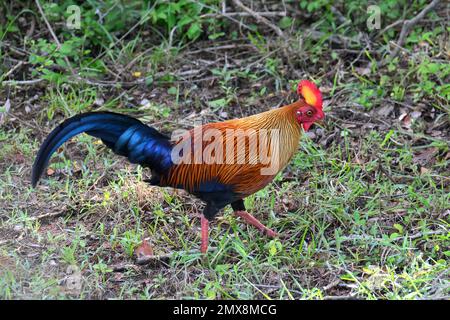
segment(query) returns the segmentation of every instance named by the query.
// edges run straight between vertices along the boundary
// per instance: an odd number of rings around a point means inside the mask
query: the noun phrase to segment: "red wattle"
[[[306,123],[302,123],[302,124],[304,131],[308,131],[311,126],[312,126],[313,122],[304,122]]]

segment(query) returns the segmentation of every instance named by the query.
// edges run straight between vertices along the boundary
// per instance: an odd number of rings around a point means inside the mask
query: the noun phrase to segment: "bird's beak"
[[[315,123],[323,125],[325,116],[324,112],[322,110],[318,110],[317,117],[315,121],[302,123],[302,124],[304,131],[308,131],[311,126]]]
[[[305,132],[309,130],[309,128],[315,123],[313,122],[304,122],[306,123],[302,123],[303,128]]]

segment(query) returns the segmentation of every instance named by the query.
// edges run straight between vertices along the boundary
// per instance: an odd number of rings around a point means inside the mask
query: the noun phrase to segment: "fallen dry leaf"
[[[430,170],[424,167],[420,167],[420,171],[421,175],[425,174],[430,172]]]
[[[378,115],[382,116],[383,117],[387,117],[391,114],[394,109],[395,108],[391,105],[386,105],[377,110]]]
[[[414,111],[410,113],[411,118],[416,119],[418,119],[422,114],[422,112],[418,111]]]
[[[138,260],[145,260],[152,256],[153,256],[153,249],[147,241],[147,240],[144,239],[140,245],[135,249],[135,254]]]
[[[3,124],[4,120],[5,122],[6,115],[10,110],[11,107],[11,103],[9,98],[8,98],[3,106],[0,110],[0,124]]]
[[[4,269],[4,271],[10,270],[13,270],[15,265],[14,260],[7,256],[2,255],[1,257],[0,255],[0,275]]]
[[[407,129],[410,129],[411,127],[412,121],[410,116],[406,113],[404,113],[399,117],[399,121],[401,121],[401,126]]]
[[[26,160],[23,154],[19,153],[16,153],[14,157],[15,162],[18,163],[25,163],[26,161]]]
[[[358,74],[363,76],[368,75],[372,72],[371,71],[370,67],[366,66],[367,67],[356,67],[355,70]]]
[[[321,86],[320,89],[322,93],[328,93],[332,91],[333,87],[329,86]]]
[[[436,154],[440,151],[437,147],[429,147],[431,148],[427,148],[423,149],[418,153],[413,154],[413,161],[415,164],[419,164],[423,166],[434,162]]]
[[[101,97],[97,97],[94,102],[95,105],[99,106],[103,106],[105,102],[105,100]]]
[[[114,276],[114,282],[122,282],[125,280],[123,279],[124,277],[123,273],[115,273]]]
[[[47,170],[47,174],[48,176],[52,176],[55,172],[53,169],[49,168]]]

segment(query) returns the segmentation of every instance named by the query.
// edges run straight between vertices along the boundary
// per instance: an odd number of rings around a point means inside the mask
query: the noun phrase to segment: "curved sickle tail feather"
[[[36,157],[32,170],[32,176],[31,183],[34,188],[45,169],[52,155],[64,142],[77,135],[84,132],[90,135],[101,139],[103,143],[117,154],[128,157],[130,162],[141,164],[142,166],[149,167],[159,173],[163,173],[172,166],[171,155],[172,146],[168,137],[160,133],[155,129],[144,124],[138,120],[128,116],[110,112],[91,112],[78,115],[68,119],[62,123],[52,131],[41,146]]]

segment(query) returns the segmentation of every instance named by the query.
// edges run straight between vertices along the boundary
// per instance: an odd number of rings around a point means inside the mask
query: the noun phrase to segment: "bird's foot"
[[[264,225],[257,219],[252,215],[245,211],[236,211],[233,213],[238,216],[245,220],[247,223],[255,227],[259,230],[264,234],[271,238],[274,238],[278,236],[278,234]]]
[[[205,254],[207,252],[208,248],[209,225],[209,222],[202,214],[201,219],[201,244],[200,249],[201,253]]]

